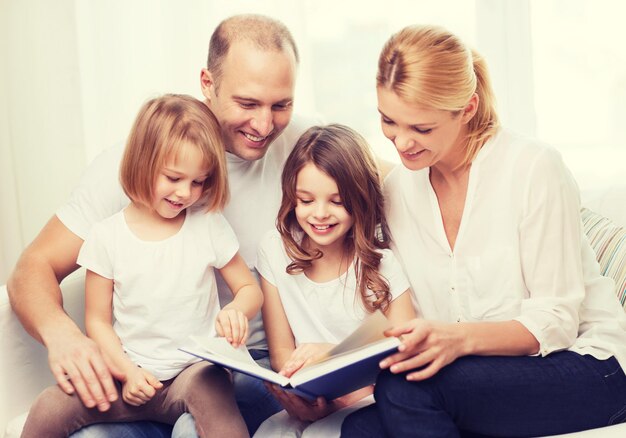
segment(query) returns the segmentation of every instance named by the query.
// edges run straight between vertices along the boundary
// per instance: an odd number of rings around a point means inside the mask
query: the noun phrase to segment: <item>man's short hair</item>
[[[297,64],[299,60],[299,54],[293,36],[283,23],[275,19],[263,15],[251,14],[243,14],[230,17],[222,21],[213,32],[210,42],[207,63],[207,69],[211,72],[217,88],[222,75],[222,64],[228,53],[231,43],[238,41],[248,41],[261,50],[272,51],[284,51],[291,47]]]

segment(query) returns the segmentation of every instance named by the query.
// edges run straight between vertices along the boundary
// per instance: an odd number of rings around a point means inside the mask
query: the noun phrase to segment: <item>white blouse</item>
[[[465,205],[454,250],[449,247],[437,198],[429,179],[429,168],[415,172],[398,165],[386,179],[387,217],[394,243],[393,248],[409,279],[417,312],[423,318],[452,322],[518,320],[538,339],[541,355],[566,349],[604,359],[614,355],[626,370],[626,316],[615,295],[613,281],[600,275],[595,255],[582,231],[578,187],[556,149],[502,130],[483,146],[471,166]]]

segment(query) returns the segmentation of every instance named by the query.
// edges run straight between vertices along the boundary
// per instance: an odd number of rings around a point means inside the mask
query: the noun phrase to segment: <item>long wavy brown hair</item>
[[[306,164],[311,163],[335,181],[344,207],[353,219],[353,224],[344,241],[344,253],[354,257],[354,267],[356,275],[358,292],[367,311],[371,312],[377,309],[386,310],[391,300],[389,284],[379,272],[379,267],[382,256],[380,250],[389,246],[387,225],[384,214],[384,205],[379,172],[368,145],[364,138],[352,129],[338,124],[323,126],[315,126],[306,131],[299,139],[287,160],[282,175],[282,201],[277,220],[277,228],[281,235],[286,252],[292,261],[285,270],[292,275],[304,272],[317,259],[323,257],[322,251],[316,250],[310,252],[303,248],[298,235],[303,232],[296,219],[295,210],[297,202],[296,189],[297,177],[300,171]]]

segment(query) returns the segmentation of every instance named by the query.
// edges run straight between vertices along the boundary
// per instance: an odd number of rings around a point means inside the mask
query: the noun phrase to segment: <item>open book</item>
[[[297,371],[289,378],[259,366],[252,358],[244,345],[235,350],[224,338],[207,338],[195,336],[190,338],[191,342],[180,350],[211,362],[278,385],[308,399],[316,399],[319,395],[331,400],[374,383],[380,370],[378,364],[382,359],[395,352],[401,341],[396,337],[385,338],[383,333],[390,325],[387,319],[379,310],[365,318],[360,326],[342,342],[328,352],[326,357]]]

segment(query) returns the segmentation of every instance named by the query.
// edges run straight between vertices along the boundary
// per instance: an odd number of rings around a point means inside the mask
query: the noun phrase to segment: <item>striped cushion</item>
[[[602,275],[612,278],[616,284],[616,295],[626,310],[626,229],[615,225],[611,220],[596,213],[586,208],[582,208],[581,213],[584,231],[588,238],[590,243],[596,254]]]

